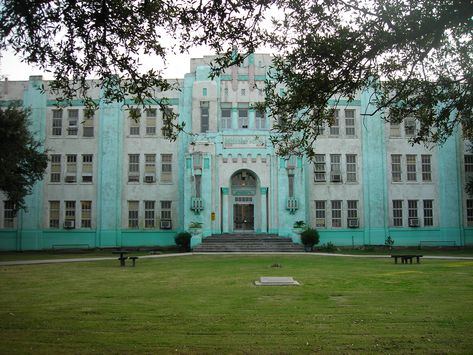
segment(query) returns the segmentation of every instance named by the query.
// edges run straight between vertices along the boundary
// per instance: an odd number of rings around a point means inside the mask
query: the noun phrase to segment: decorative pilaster
[[[267,209],[268,209],[267,197],[268,189],[267,187],[262,187],[260,188],[261,196],[261,232],[263,233],[267,233],[268,231],[267,219],[268,213]]]
[[[229,188],[227,187],[223,187],[221,188],[222,198],[222,217],[221,215],[222,221],[222,232],[224,233],[228,233],[229,231],[229,202]]]

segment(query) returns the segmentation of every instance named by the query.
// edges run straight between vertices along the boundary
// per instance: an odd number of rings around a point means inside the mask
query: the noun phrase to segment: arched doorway
[[[232,207],[233,223],[233,231],[250,232],[255,230],[255,205],[259,204],[258,183],[258,178],[254,173],[245,169],[238,171],[231,176],[231,192],[233,208]]]

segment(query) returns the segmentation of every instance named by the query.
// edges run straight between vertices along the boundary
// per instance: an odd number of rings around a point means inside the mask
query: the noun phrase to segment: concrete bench
[[[391,255],[391,258],[394,258],[395,260],[396,265],[399,258],[400,259],[402,264],[406,264],[409,262],[411,265],[412,263],[413,257],[414,259],[415,257],[418,264],[420,263],[420,258],[424,256],[423,255],[413,254],[401,254],[397,255]]]

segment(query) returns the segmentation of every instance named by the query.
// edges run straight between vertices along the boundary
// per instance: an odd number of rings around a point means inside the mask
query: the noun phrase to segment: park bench
[[[413,257],[414,259],[415,257],[418,264],[420,263],[420,258],[424,256],[423,255],[413,254],[401,254],[397,255],[391,255],[391,258],[394,258],[395,260],[396,265],[399,258],[400,259],[402,264],[406,264],[409,262],[411,265],[412,263]]]

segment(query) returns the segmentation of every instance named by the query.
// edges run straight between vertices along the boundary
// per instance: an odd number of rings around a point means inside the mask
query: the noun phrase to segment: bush
[[[322,251],[332,253],[330,252],[335,252],[337,249],[333,243],[331,242],[327,242],[326,244],[322,245],[323,246],[319,249]]]
[[[314,245],[318,244],[320,239],[319,234],[317,230],[312,228],[308,228],[301,233],[301,241],[302,243],[305,247],[307,251],[312,251],[314,246]]]
[[[190,233],[188,232],[179,232],[174,239],[176,244],[179,248],[180,249],[186,251],[190,251],[190,242],[192,237]]]

